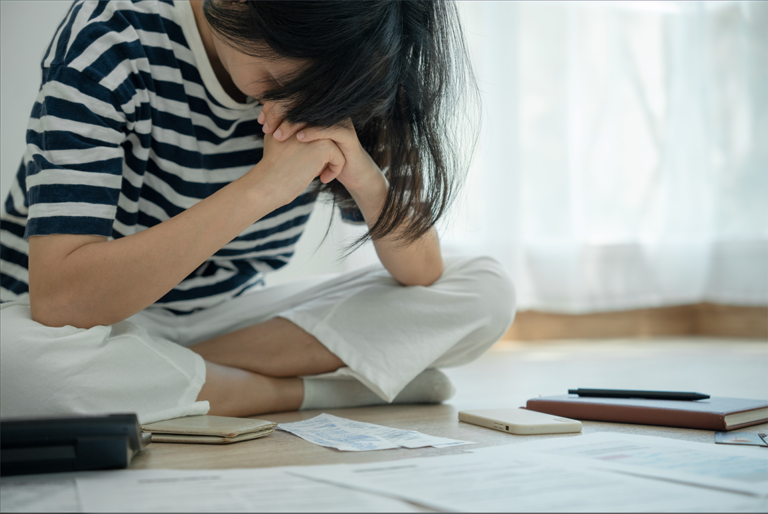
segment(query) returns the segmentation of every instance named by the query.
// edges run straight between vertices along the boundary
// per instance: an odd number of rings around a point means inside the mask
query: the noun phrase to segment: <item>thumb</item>
[[[326,184],[336,179],[339,173],[331,169],[330,167],[326,166],[320,174],[319,176],[322,183]]]
[[[330,152],[327,158],[328,159],[325,167],[320,175],[321,182],[328,183],[333,180],[336,179],[341,172],[346,162],[343,153],[335,143],[333,143],[328,147]]]

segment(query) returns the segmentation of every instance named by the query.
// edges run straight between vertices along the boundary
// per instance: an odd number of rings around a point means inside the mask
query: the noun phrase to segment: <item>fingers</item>
[[[334,142],[344,151],[348,152],[354,150],[355,146],[359,146],[359,141],[357,135],[351,122],[345,123],[326,128],[312,127],[304,127],[300,129],[296,135],[297,139],[303,142],[309,142],[326,139]]]
[[[309,142],[321,139],[330,139],[336,142],[347,142],[353,137],[357,136],[351,123],[345,123],[326,128],[316,127],[304,127],[297,133],[297,139],[305,142]]]
[[[294,124],[284,120],[284,108],[277,102],[266,102],[263,106],[257,121],[262,124],[265,135],[265,150],[272,145],[274,141],[285,142],[299,132],[298,139],[304,142],[319,141],[324,140],[320,145],[326,148],[326,164],[318,174],[322,182],[326,184],[336,179],[340,174],[345,165],[346,160],[340,145],[344,142],[358,141],[351,123],[336,126],[328,128],[307,128],[307,125],[302,123]]]
[[[287,121],[283,120],[278,127],[274,132],[273,135],[277,140],[284,141],[288,139],[294,135],[298,131],[304,128],[307,124],[293,124]]]
[[[262,110],[257,120],[258,122],[262,124],[264,133],[269,134],[273,134],[283,121],[284,112],[281,105],[276,102],[267,102],[262,106]]]
[[[327,164],[320,174],[320,179],[325,185],[338,177],[344,167],[346,160],[343,153],[336,144],[330,142],[327,146],[329,152],[326,158],[327,160]]]
[[[285,111],[282,105],[277,102],[266,102],[263,106],[257,121],[262,124],[264,133],[271,134],[279,141],[284,141],[290,138],[299,130],[303,129],[307,125],[302,123],[296,124],[291,123],[284,119]]]
[[[319,176],[322,183],[326,184],[330,182],[336,178],[338,174],[334,172],[327,165],[320,174]]]
[[[332,127],[323,128],[313,127],[309,128],[303,123],[292,123],[284,119],[285,109],[283,105],[277,102],[266,102],[263,106],[257,121],[262,124],[264,134],[272,134],[277,141],[285,141],[296,134],[298,139],[304,142],[309,142],[321,139],[330,139],[339,144],[350,144],[357,140],[356,132],[350,120]]]
[[[271,134],[273,132],[272,128],[276,127],[275,122],[278,119],[282,120],[276,116],[275,108],[277,107],[277,102],[267,102],[262,105],[262,109],[260,114],[257,120],[263,127],[263,131],[268,134]],[[272,123],[271,127],[268,121]]]

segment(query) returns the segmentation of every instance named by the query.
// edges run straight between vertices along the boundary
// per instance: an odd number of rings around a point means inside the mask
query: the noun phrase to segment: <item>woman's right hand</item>
[[[332,141],[327,139],[304,143],[292,136],[285,141],[279,141],[270,134],[264,134],[264,154],[262,159],[248,174],[257,176],[259,189],[276,199],[283,205],[289,203],[305,190],[312,180],[319,176],[323,183],[328,183],[340,173],[345,164],[345,158],[338,146]]]

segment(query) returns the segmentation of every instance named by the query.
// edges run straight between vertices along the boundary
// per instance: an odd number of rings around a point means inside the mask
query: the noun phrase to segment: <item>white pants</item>
[[[391,401],[410,381],[427,368],[457,366],[477,358],[506,332],[514,316],[514,292],[511,282],[498,263],[489,258],[449,259],[442,277],[430,287],[401,286],[379,265],[336,276],[313,278],[253,291],[215,307],[186,316],[176,316],[162,309],[150,308],[116,325],[79,329],[70,326],[51,328],[31,320],[28,297],[1,305],[2,338],[0,342],[0,418],[59,415],[135,412],[142,423],[208,412],[208,403],[195,401],[205,381],[204,359],[186,347],[277,316],[286,318],[316,338],[347,365],[329,376],[350,376],[359,380],[386,401]]]

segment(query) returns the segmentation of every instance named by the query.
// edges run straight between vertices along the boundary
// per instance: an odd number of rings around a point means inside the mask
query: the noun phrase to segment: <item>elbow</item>
[[[30,295],[30,307],[32,320],[47,327],[56,328],[67,326],[72,326],[76,328],[85,329],[92,328],[100,324],[94,322],[79,314],[73,307],[71,302],[66,299],[58,298],[54,295],[44,294],[33,294],[31,290]]]
[[[67,234],[30,237],[29,256],[29,300],[32,320],[42,325],[53,328],[68,326],[85,329],[108,323],[111,313],[109,299],[99,295],[100,280],[94,272],[94,265],[98,264],[98,258],[93,258],[89,261],[78,257],[81,248],[96,244],[104,238],[93,236],[79,236]]]
[[[411,276],[403,277],[397,280],[404,286],[417,286],[428,287],[432,285],[440,279],[444,270],[443,264],[441,261],[438,265],[430,266],[419,273],[416,273]]]
[[[62,315],[61,309],[57,307],[57,302],[50,301],[49,297],[35,294],[30,294],[30,307],[32,320],[47,327],[56,328],[71,325],[68,321],[66,315]]]
[[[39,303],[30,301],[31,317],[33,321],[47,327],[54,328],[62,327],[68,325],[68,323],[63,322],[55,316],[50,315],[48,309],[41,308]]]
[[[38,288],[35,285],[33,280],[30,280],[29,302],[30,302],[31,319],[35,322],[43,325],[47,327],[54,327],[65,326],[63,325],[57,325],[51,314],[52,310],[49,304],[49,295],[40,292]]]

